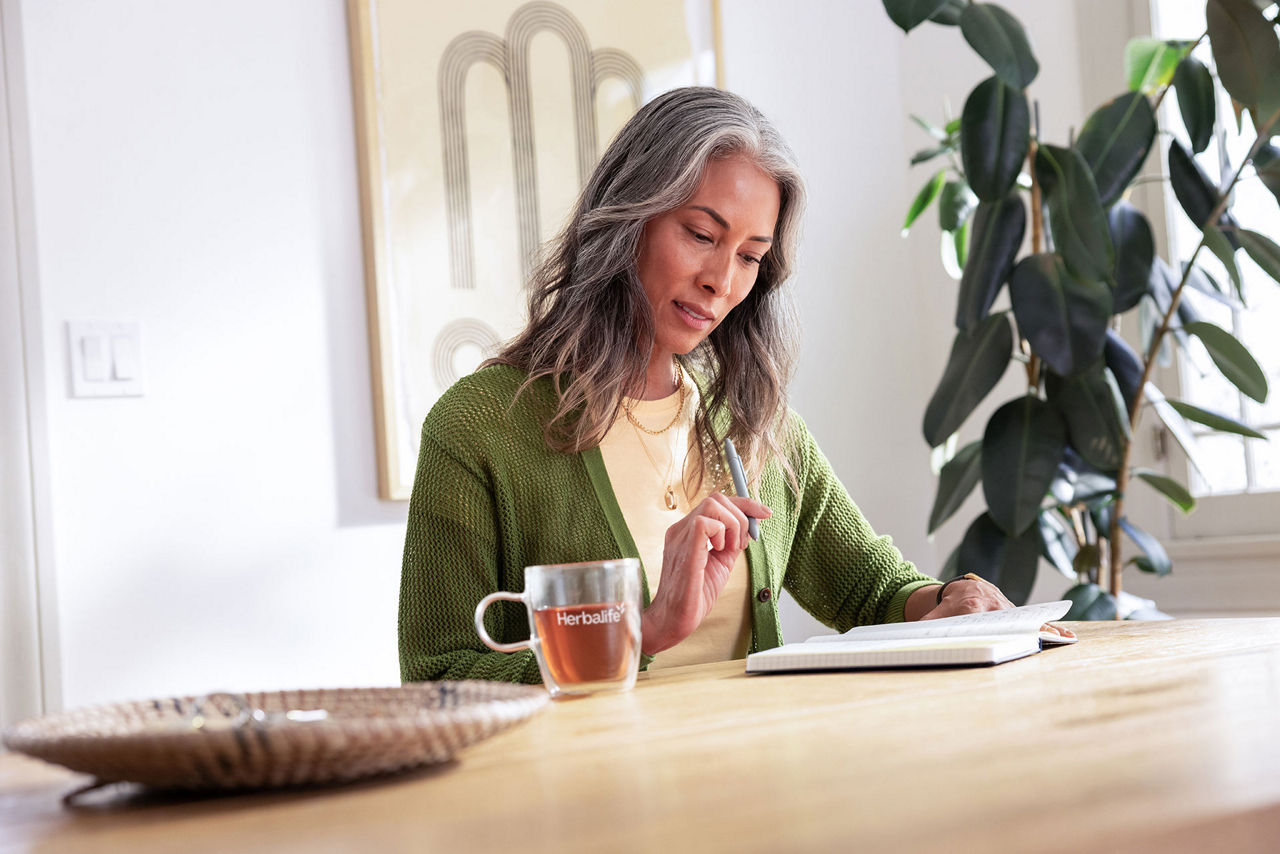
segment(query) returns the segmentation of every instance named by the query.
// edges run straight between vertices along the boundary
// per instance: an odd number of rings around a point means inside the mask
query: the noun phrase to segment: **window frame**
[[[1163,511],[1167,521],[1166,540],[1175,545],[1192,541],[1249,538],[1275,541],[1274,554],[1280,557],[1280,490],[1246,492],[1197,497],[1197,507],[1192,514],[1184,514],[1169,505]],[[1146,185],[1143,189],[1158,188],[1157,192],[1148,191],[1141,207],[1149,211],[1159,250],[1170,262],[1174,260],[1169,250],[1173,238],[1170,217],[1182,215],[1167,181]],[[1173,441],[1153,412],[1145,416],[1161,435],[1156,439],[1156,459],[1163,462],[1167,475],[1190,487],[1192,474],[1186,455]],[[1167,396],[1181,398],[1182,372],[1186,357],[1178,351],[1169,367],[1157,365],[1153,373],[1157,385]],[[1159,33],[1159,5],[1169,0],[1146,0],[1151,25],[1147,32]],[[1169,175],[1166,150],[1160,145],[1159,158],[1160,174]],[[1177,107],[1173,100],[1167,99],[1159,106],[1163,118],[1170,111],[1176,115]],[[1251,464],[1249,448],[1244,448],[1246,472]],[[1280,388],[1272,388],[1270,394],[1280,394]]]

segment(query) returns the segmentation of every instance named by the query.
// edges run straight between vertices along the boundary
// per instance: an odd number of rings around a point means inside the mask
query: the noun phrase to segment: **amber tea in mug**
[[[640,566],[635,558],[614,560],[525,567],[525,591],[521,594],[498,592],[485,597],[476,608],[475,626],[483,642],[496,651],[511,652],[532,648],[546,686],[552,696],[626,690],[634,685],[640,657]],[[483,614],[490,603],[498,600],[523,601],[529,613],[531,634],[530,640],[507,644],[495,642],[483,627]]]

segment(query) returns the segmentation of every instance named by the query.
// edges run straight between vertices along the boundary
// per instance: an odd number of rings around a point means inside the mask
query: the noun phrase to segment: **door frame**
[[[0,495],[0,625],[4,626],[5,653],[0,658],[0,723],[9,724],[20,718],[60,710],[62,698],[54,568],[44,341],[37,267],[30,135],[21,21],[21,0],[0,0],[0,315],[0,469],[6,473]]]

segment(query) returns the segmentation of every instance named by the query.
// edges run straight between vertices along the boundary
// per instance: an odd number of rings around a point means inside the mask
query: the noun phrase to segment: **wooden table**
[[[487,851],[904,851],[1280,851],[1280,618],[1146,623],[1075,624],[1082,642],[989,669],[746,676],[741,662],[683,668],[643,677],[631,693],[557,702],[533,720],[469,750],[455,764],[391,779],[326,789],[199,798],[149,793],[114,785],[73,810],[59,798],[88,779],[14,754],[0,756],[0,850],[50,851]]]

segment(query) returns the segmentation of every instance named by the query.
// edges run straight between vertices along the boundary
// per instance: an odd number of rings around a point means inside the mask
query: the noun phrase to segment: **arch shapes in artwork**
[[[477,62],[488,62],[501,72],[507,86],[507,105],[511,126],[519,254],[523,277],[528,278],[539,246],[541,217],[538,203],[533,124],[534,95],[530,79],[529,57],[532,39],[541,32],[552,32],[564,42],[569,55],[578,184],[584,186],[598,158],[595,97],[602,79],[620,77],[631,92],[636,110],[642,103],[643,70],[626,52],[609,48],[592,51],[584,28],[568,9],[546,0],[535,0],[518,8],[508,21],[505,38],[479,31],[464,32],[448,45],[440,62],[439,81],[451,287],[461,290],[475,290],[475,249],[465,119],[465,89],[468,70]]]
[[[609,48],[601,48],[593,52],[592,59],[593,79],[592,83],[593,93],[598,91],[602,82],[611,77],[620,79],[627,87],[631,96],[634,110],[638,110],[643,104],[643,90],[644,72],[635,59],[625,52]]]
[[[501,337],[492,327],[483,321],[473,318],[459,318],[448,323],[437,335],[434,342],[431,363],[433,378],[438,389],[447,389],[461,377],[454,364],[454,359],[461,348],[469,345],[478,347],[486,358],[494,354],[501,343]]]
[[[489,33],[473,31],[461,34],[447,45],[440,61],[438,82],[441,111],[441,128],[444,165],[443,175],[451,268],[451,284],[456,289],[471,290],[475,288],[474,263],[474,238],[472,234],[472,211],[469,172],[469,160],[466,143],[465,90],[467,73],[477,61],[492,64],[505,79],[509,78],[506,44],[503,40]]]

